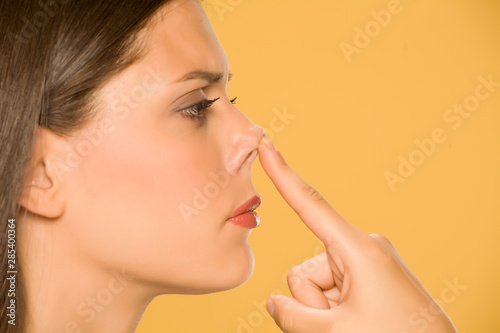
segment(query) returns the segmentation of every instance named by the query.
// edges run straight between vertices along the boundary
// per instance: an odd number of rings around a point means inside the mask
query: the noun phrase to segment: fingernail
[[[267,310],[272,317],[274,313],[274,302],[272,297],[271,297],[267,300],[266,304]]]
[[[263,133],[262,139],[263,143],[270,148],[275,149],[276,151],[276,149],[272,141],[264,134]]]

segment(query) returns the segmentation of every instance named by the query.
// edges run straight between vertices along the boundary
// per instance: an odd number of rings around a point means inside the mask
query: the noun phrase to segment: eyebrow
[[[184,82],[189,80],[200,79],[205,81],[209,84],[219,83],[224,76],[223,72],[210,72],[201,70],[197,70],[189,73],[180,78],[177,82]],[[233,76],[234,75],[230,72],[228,76],[228,81],[230,81]]]

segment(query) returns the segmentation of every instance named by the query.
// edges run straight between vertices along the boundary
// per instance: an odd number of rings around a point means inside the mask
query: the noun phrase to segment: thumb
[[[281,295],[273,295],[267,299],[266,306],[268,311],[282,331],[286,333],[299,333],[322,332],[328,332],[331,330],[333,321],[333,314],[331,309],[326,310],[313,308],[308,306],[293,298]]]

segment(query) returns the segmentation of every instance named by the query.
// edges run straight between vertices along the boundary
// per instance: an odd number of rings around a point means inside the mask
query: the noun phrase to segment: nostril
[[[258,154],[258,151],[255,149],[253,149],[242,159],[239,160],[236,167],[233,171],[235,173],[239,172],[240,171],[242,167],[246,167],[251,165],[256,158]]]
[[[251,165],[258,155],[258,147],[262,136],[264,132],[263,128],[252,123],[250,127],[248,127],[241,131],[235,131],[231,134],[233,143],[226,156],[226,165],[227,169],[230,174],[237,174],[244,165],[246,170]]]
[[[254,161],[258,154],[258,152],[255,148],[255,150],[252,150],[247,156],[242,164],[249,163],[247,164],[251,164]]]

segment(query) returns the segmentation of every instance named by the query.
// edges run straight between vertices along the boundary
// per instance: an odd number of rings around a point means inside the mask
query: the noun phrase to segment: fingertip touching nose
[[[236,174],[243,168],[247,168],[249,169],[258,154],[258,147],[262,137],[265,132],[264,128],[255,124],[248,120],[246,126],[238,127],[234,127],[231,132],[231,147],[226,163],[227,171],[231,174]]]

